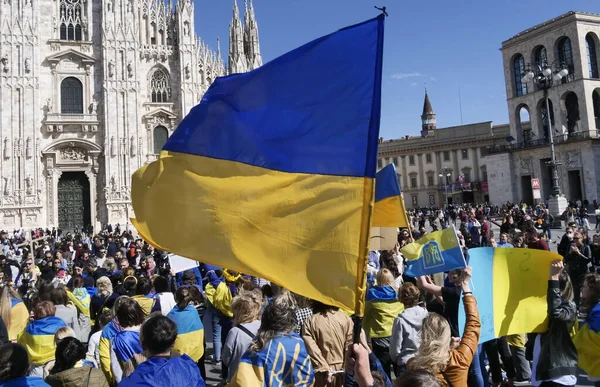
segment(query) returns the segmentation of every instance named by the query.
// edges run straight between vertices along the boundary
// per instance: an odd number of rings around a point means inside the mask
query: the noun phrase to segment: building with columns
[[[214,51],[195,33],[194,6],[191,0],[179,0],[175,5],[168,0],[5,0],[0,5],[1,28],[0,48],[0,228],[60,227],[66,230],[109,223],[125,223],[133,216],[130,198],[131,174],[144,164],[155,160],[164,144],[179,122],[199,101],[214,79],[219,76],[251,70],[262,64],[256,19],[252,2],[246,2],[243,23],[235,0],[229,38],[228,69],[221,58],[220,46]]]
[[[524,201],[528,203],[534,203],[531,178],[540,179],[542,200],[547,199],[552,193],[551,169],[548,163],[551,158],[549,134],[551,123],[557,157],[560,164],[558,168],[559,184],[565,197],[571,201],[600,199],[600,138],[598,132],[600,125],[600,68],[598,62],[600,46],[600,15],[586,13],[570,12],[530,28],[502,43],[503,64],[511,135],[516,141],[485,149],[489,180],[490,200],[495,203]],[[568,75],[560,80],[555,80],[548,92],[549,101],[547,110],[543,89],[522,77],[527,67],[560,64],[568,68]]]
[[[436,117],[427,92],[426,91],[422,116],[422,128],[420,136],[406,136],[402,138],[390,140],[380,139],[378,154],[378,169],[391,163],[395,164],[407,208],[443,206],[447,197],[448,203],[477,203],[489,200],[488,179],[488,164],[483,156],[485,148],[505,143],[510,130],[508,125],[494,126],[491,121],[445,128],[437,128]]]

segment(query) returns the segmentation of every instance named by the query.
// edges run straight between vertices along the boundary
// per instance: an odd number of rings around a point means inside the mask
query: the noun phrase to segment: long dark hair
[[[71,337],[66,337],[57,344],[55,354],[55,363],[49,374],[55,374],[73,368],[78,361],[85,359],[86,355],[86,347],[78,339]]]
[[[388,251],[386,250],[381,252],[380,259],[381,266],[382,268],[386,268],[391,272],[394,277],[395,278],[397,278],[401,275],[399,269],[398,270],[398,265],[392,254]]]
[[[261,322],[261,326],[257,334],[255,341],[250,345],[249,349],[252,351],[258,352],[265,348],[270,341],[276,338],[285,336],[294,331],[296,326],[295,315],[292,309],[281,303],[272,303],[267,306],[262,316]]]
[[[191,287],[186,286],[182,286],[177,289],[175,296],[175,300],[178,308],[181,309],[185,309],[189,304],[192,300]]]

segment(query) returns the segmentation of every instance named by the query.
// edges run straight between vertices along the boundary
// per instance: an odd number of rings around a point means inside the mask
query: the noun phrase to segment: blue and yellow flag
[[[114,380],[114,376],[112,372],[111,363],[111,350],[110,348],[111,342],[115,335],[120,331],[115,324],[114,320],[112,320],[103,328],[98,347],[100,363],[100,367],[108,380],[111,384]]]
[[[548,326],[547,313],[547,298],[548,284],[551,262],[555,260],[562,260],[561,256],[552,252],[534,249],[481,247],[468,250],[469,259],[468,263],[472,268],[471,290],[477,299],[481,322],[480,343],[508,335],[536,332],[545,332]],[[465,322],[464,307],[460,306],[459,311],[459,328],[462,334]]]
[[[18,336],[25,330],[29,321],[29,312],[26,307],[24,303],[20,300],[16,298],[11,298],[10,323],[8,327],[9,339],[12,341],[17,340]]]
[[[178,334],[173,349],[183,354],[187,354],[196,362],[201,358],[204,353],[204,346],[201,344],[204,343],[204,328],[197,311],[193,306],[189,305],[185,308],[181,310],[177,305],[169,312],[167,316],[176,323],[178,330]]]
[[[300,294],[324,303],[362,312],[365,292],[365,273],[370,223],[373,203],[380,116],[384,16],[380,16],[313,41],[250,72],[216,79],[197,106],[187,115],[167,142],[158,160],[136,171],[132,178],[132,200],[136,218],[131,221],[145,240],[163,250],[272,281]]]
[[[38,320],[32,321],[18,338],[17,342],[25,347],[29,355],[29,360],[32,365],[42,365],[55,358],[55,347],[54,336],[57,330],[66,326],[63,320],[55,316],[51,316]]]
[[[274,338],[259,352],[247,350],[241,358],[236,372],[228,386],[233,387],[260,386],[284,386],[307,387],[313,386],[315,381],[314,370],[303,339],[295,333],[291,333],[285,336]]]
[[[442,230],[433,232],[426,235],[415,242],[408,244],[400,251],[407,260],[407,268],[404,274],[410,277],[415,277],[444,272],[460,268],[464,268],[466,264],[462,250],[457,237],[455,229],[453,227]]]
[[[376,174],[375,187],[375,201],[372,219],[372,227],[408,227],[409,223],[398,178],[394,164],[389,164]]]

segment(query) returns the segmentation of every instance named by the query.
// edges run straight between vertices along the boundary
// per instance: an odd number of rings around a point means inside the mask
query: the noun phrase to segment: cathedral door
[[[58,182],[58,187],[57,192],[58,196],[57,200],[58,206],[58,218],[59,226],[64,232],[71,231],[80,231],[83,227],[87,227],[91,224],[90,203],[90,187],[88,178],[84,172],[63,172]]]

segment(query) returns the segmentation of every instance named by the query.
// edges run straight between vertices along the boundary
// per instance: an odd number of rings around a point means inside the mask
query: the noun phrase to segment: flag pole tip
[[[386,16],[387,17],[389,16],[386,9],[387,8],[386,6],[380,7],[374,6],[374,8],[382,12],[382,14]]]

